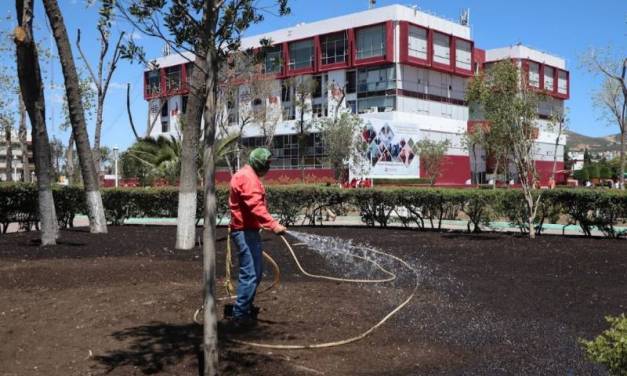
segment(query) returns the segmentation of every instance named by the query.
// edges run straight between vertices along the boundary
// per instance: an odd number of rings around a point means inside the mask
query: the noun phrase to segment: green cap
[[[249,165],[257,172],[265,172],[269,170],[270,166],[269,162],[272,155],[268,149],[264,148],[256,148],[250,153],[248,161]]]

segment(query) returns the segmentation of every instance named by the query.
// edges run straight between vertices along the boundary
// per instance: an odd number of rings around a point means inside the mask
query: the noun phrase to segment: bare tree
[[[312,109],[312,95],[316,89],[322,89],[316,81],[310,76],[298,76],[289,80],[294,89],[294,97],[295,107],[298,118],[295,125],[299,147],[299,163],[301,171],[301,177],[303,184],[305,181],[305,155],[308,137],[314,125]]]
[[[91,233],[107,233],[107,227],[104,209],[100,192],[98,178],[90,147],[85,118],[85,114],[81,96],[80,83],[66,29],[61,11],[56,0],[43,0],[44,5],[56,42],[60,61],[64,76],[66,93],[73,133],[78,153],[86,197]]]
[[[41,223],[41,242],[43,246],[56,244],[56,240],[58,236],[58,226],[51,186],[50,165],[50,150],[45,121],[45,101],[37,50],[34,40],[32,31],[33,13],[33,0],[16,0],[16,8],[18,24],[14,33],[14,41],[16,45],[17,68],[20,88],[33,130],[32,135],[34,147],[35,167],[37,178],[39,219]]]
[[[550,120],[551,128],[555,131],[556,135],[554,146],[553,165],[551,178],[554,183],[555,181],[557,169],[557,158],[560,139],[565,132],[567,128],[567,119],[564,113],[555,112],[551,115]]]
[[[605,77],[601,89],[593,95],[596,105],[603,109],[605,118],[612,123],[616,122],[620,132],[620,141],[621,145],[620,158],[620,175],[619,177],[621,189],[625,189],[625,138],[627,131],[627,57],[623,57],[617,58],[608,51],[592,50],[582,58],[583,63],[590,71],[601,74]]]
[[[248,104],[250,113],[255,124],[259,126],[265,141],[265,146],[271,148],[276,131],[277,124],[281,118],[281,108],[277,96],[275,95],[276,83],[275,79],[264,77],[260,77],[255,79],[248,85],[250,89],[250,96],[253,98],[251,103]]]
[[[128,17],[143,33],[166,40],[177,52],[186,49],[195,55],[183,137],[177,232],[177,246],[186,249],[193,247],[195,239],[196,187],[196,151],[202,118],[204,113],[203,165],[204,169],[204,195],[205,199],[203,241],[204,321],[203,343],[204,347],[204,375],[216,375],[218,370],[217,320],[215,295],[216,219],[215,174],[214,148],[216,131],[216,111],[218,92],[218,74],[229,53],[239,48],[241,34],[253,23],[260,22],[263,18],[259,4],[252,0],[227,0],[179,1],[168,4],[162,1],[142,0],[133,0],[129,8],[133,18]],[[287,0],[277,0],[280,14],[288,14]],[[165,35],[164,28],[174,39]],[[159,22],[164,19],[164,25]]]
[[[100,17],[97,25],[97,29],[100,35],[100,50],[98,58],[98,66],[95,72],[81,48],[80,44],[81,36],[81,30],[77,29],[77,38],[76,43],[80,56],[89,72],[92,82],[96,88],[97,94],[96,120],[94,133],[93,154],[93,158],[97,174],[101,171],[100,162],[101,133],[102,129],[104,104],[111,80],[123,51],[121,45],[125,32],[121,32],[114,47],[112,56],[108,63],[104,63],[110,47],[111,27],[111,22],[113,15],[113,11],[115,0],[103,0],[99,12]],[[107,71],[104,73],[104,65],[107,64]]]

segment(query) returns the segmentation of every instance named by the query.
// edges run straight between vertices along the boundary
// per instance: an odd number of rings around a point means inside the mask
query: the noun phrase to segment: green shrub
[[[624,313],[617,317],[607,316],[606,321],[610,324],[610,328],[604,331],[594,339],[590,341],[583,339],[579,340],[589,360],[604,365],[612,376],[627,376],[627,317]]]
[[[318,225],[327,208],[338,214],[353,210],[358,211],[363,222],[368,226],[386,227],[393,223],[399,223],[405,227],[441,229],[444,219],[458,219],[461,212],[466,215],[468,231],[480,231],[480,226],[488,224],[493,219],[505,217],[522,232],[528,232],[527,210],[521,190],[411,188],[342,189],[332,186],[306,185],[267,186],[267,199],[270,211],[284,224],[290,226],[297,224]],[[622,191],[579,189],[538,190],[540,197],[536,220],[536,232],[540,233],[544,221],[556,222],[560,216],[566,215],[570,223],[579,225],[588,237],[596,227],[608,237],[622,236],[616,226],[627,218],[627,193]],[[178,208],[178,189],[171,188],[130,188],[101,190],[107,220],[113,224],[123,224],[126,219],[132,217],[176,217]],[[5,232],[9,223],[16,222],[26,229],[38,224],[37,190],[34,184],[0,184],[0,224]],[[61,226],[70,227],[76,214],[86,214],[84,193],[81,187],[55,187],[53,191],[58,219]],[[220,186],[216,190],[217,220],[228,217],[228,188]],[[198,190],[197,220],[203,217],[203,192]]]
[[[575,179],[576,179],[580,182],[585,182],[589,180],[590,180],[590,175],[589,177],[588,169],[584,168],[584,169],[574,171],[573,175]]]
[[[600,178],[605,179],[611,179],[612,177],[612,172],[609,166],[601,166],[600,169]]]
[[[599,179],[600,177],[600,169],[597,163],[592,165],[587,167],[586,169],[588,172],[590,180],[591,179]]]

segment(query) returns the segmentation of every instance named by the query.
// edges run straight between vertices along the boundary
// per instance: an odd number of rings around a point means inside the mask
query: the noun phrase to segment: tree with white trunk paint
[[[80,82],[75,65],[69,40],[62,13],[56,0],[43,0],[44,6],[53,32],[65,81],[65,88],[73,134],[77,149],[86,196],[90,229],[91,233],[107,233],[107,227],[104,209],[100,192],[98,179],[90,146],[80,88]]]
[[[14,32],[14,41],[16,46],[17,68],[21,94],[31,122],[35,164],[38,190],[38,212],[41,225],[41,246],[54,245],[58,236],[58,226],[51,185],[52,181],[50,173],[50,153],[48,137],[45,120],[45,101],[37,48],[34,40],[32,27],[34,12],[33,0],[16,0],[16,8],[18,24]]]

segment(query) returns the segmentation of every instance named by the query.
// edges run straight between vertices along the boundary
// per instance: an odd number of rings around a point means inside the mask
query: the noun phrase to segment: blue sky
[[[418,5],[422,9],[446,18],[457,19],[462,8],[470,8],[472,37],[477,47],[487,49],[506,46],[520,42],[531,47],[565,58],[571,75],[571,97],[567,104],[570,120],[570,128],[577,132],[594,136],[618,133],[616,125],[610,126],[600,119],[600,111],[592,106],[591,95],[600,86],[601,77],[592,75],[579,66],[580,56],[590,47],[611,47],[617,55],[627,56],[627,0],[598,0],[594,2],[574,0],[530,0],[514,2],[498,0],[430,0],[408,1],[378,0],[377,7],[393,4]],[[122,150],[134,141],[126,115],[126,82],[132,84],[131,101],[135,123],[141,133],[146,128],[147,106],[142,94],[142,66],[123,61],[114,75],[105,108],[102,143],[109,146],[119,146]],[[369,0],[291,0],[292,15],[280,18],[267,13],[264,23],[252,26],[246,35],[252,35],[283,27],[292,26],[300,22],[309,22],[367,9]],[[74,43],[77,28],[81,28],[83,49],[95,66],[99,47],[96,34],[97,8],[87,8],[84,0],[59,0],[71,38]],[[56,87],[62,82],[62,72],[57,62],[46,63],[47,108],[49,133],[67,142],[69,132],[60,129],[62,91]],[[41,43],[56,50],[56,46],[50,43],[47,25],[41,2],[36,0],[35,24],[37,28],[36,37]],[[144,45],[148,57],[160,56],[162,42],[138,35],[137,42]],[[0,15],[15,18],[14,1],[2,0],[0,4]],[[115,23],[114,31],[131,31],[129,24]],[[10,64],[15,57],[0,58],[0,64]],[[75,58],[78,66],[83,66],[76,50]],[[13,27],[3,20],[2,28]],[[93,139],[93,127],[89,134]]]

